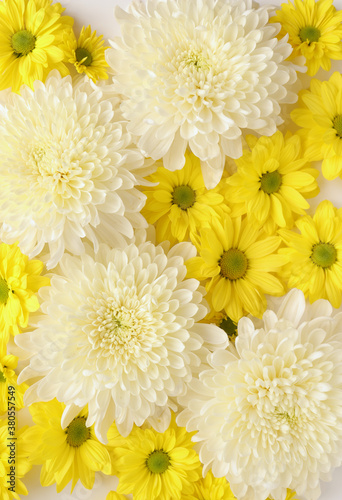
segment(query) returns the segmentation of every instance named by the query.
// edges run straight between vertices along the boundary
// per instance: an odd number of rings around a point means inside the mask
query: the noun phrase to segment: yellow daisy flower
[[[72,31],[73,19],[68,16],[60,16],[65,9],[58,3],[52,5],[52,0],[3,0],[0,4],[0,90],[11,87],[13,92],[18,92],[23,84],[32,87],[35,80],[44,81],[48,74],[53,69],[59,70],[63,77],[70,73],[63,62],[64,53],[60,46],[64,34],[70,35]]]
[[[291,59],[302,54],[306,59],[306,64],[308,68],[308,75],[312,76],[315,75],[320,67],[327,71],[331,69],[331,59],[342,60],[342,45],[341,41],[342,33],[342,12],[337,10],[333,5],[333,0],[298,0],[294,0],[295,3],[281,4],[281,10],[276,10],[276,15],[270,19],[270,22],[279,22],[282,28],[278,36],[281,38],[289,33],[289,43],[293,46],[293,51],[290,57]]]
[[[201,171],[200,160],[190,152],[185,152],[185,166],[180,170],[170,171],[163,167],[162,162],[155,172],[146,179],[159,185],[147,188],[143,191],[147,198],[145,206],[142,212],[148,222],[155,225],[158,242],[169,240],[173,245],[177,242],[187,240],[194,235],[199,228],[210,226],[212,218],[218,218],[221,212],[230,213],[225,200],[227,189],[226,180],[222,180],[214,189],[206,190]]]
[[[32,466],[28,458],[29,451],[25,448],[25,439],[28,429],[28,425],[18,430],[18,423],[15,419],[13,426],[9,427],[7,419],[0,419],[0,496],[1,500],[21,500],[19,495],[28,495],[27,488],[21,480],[30,470]],[[15,461],[12,460],[15,455]],[[17,438],[14,441],[13,437]]]
[[[105,59],[105,50],[110,47],[104,45],[104,41],[102,36],[96,36],[96,30],[92,34],[90,24],[86,29],[83,25],[78,41],[73,33],[64,37],[64,49],[68,62],[74,65],[78,73],[85,73],[95,84],[98,79],[108,79],[108,75],[106,69],[108,65]]]
[[[275,253],[281,242],[278,236],[267,236],[262,229],[253,224],[248,223],[246,218],[237,217],[233,219],[228,215],[220,221],[213,219],[211,228],[201,229],[198,247],[199,256],[189,259],[186,264],[188,269],[188,276],[200,280],[206,280],[205,286],[215,312],[223,309],[233,322],[237,322],[244,314],[250,313],[254,316],[261,317],[266,307],[265,293],[278,296],[284,294],[284,288],[278,278],[271,273],[279,271],[280,267],[287,261],[286,257],[279,255]]]
[[[40,287],[49,285],[49,279],[40,275],[43,269],[43,263],[38,260],[30,260],[22,253],[16,244],[8,245],[1,242],[0,248],[0,343],[7,343],[9,339],[9,334],[15,335],[19,333],[21,328],[25,328],[28,323],[29,313],[39,310],[39,303],[36,294]]]
[[[23,396],[26,390],[29,386],[25,383],[18,385],[17,382],[17,376],[14,370],[17,367],[18,359],[15,355],[7,355],[5,350],[0,349],[0,416],[6,413],[8,409],[8,387],[14,387],[13,394],[14,398],[13,403],[15,405],[16,411],[24,407]]]
[[[117,489],[117,493],[133,493],[134,500],[143,500],[157,498],[161,500],[180,500],[183,489],[191,488],[191,483],[199,479],[201,471],[199,459],[193,448],[191,438],[195,433],[188,433],[185,428],[177,427],[174,414],[169,427],[164,433],[159,433],[152,429],[145,429],[135,428],[126,439],[125,448],[120,448],[121,457],[119,463],[119,485]]]
[[[283,271],[284,275],[288,280],[288,288],[300,288],[311,303],[321,298],[328,299],[335,308],[340,307],[342,294],[342,209],[337,210],[330,201],[324,200],[319,204],[313,217],[306,215],[295,223],[301,234],[285,229],[278,231],[288,247],[279,251],[288,256],[289,260]]]
[[[328,81],[323,82],[315,79],[311,80],[310,90],[305,90],[300,93],[300,107],[294,110],[291,114],[293,121],[302,128],[298,133],[303,137],[303,144],[306,158],[311,161],[318,161],[323,160],[322,165],[322,172],[324,177],[329,180],[333,180],[338,176],[342,176],[342,75],[336,71]]]
[[[194,490],[192,494],[182,496],[182,500],[236,500],[236,498],[232,492],[229,484],[225,477],[219,478],[215,478],[210,470],[204,478],[199,479],[198,481],[193,484]]]
[[[111,465],[110,456],[105,446],[96,439],[93,427],[86,427],[87,409],[85,408],[75,417],[64,430],[61,426],[61,420],[65,405],[55,399],[48,402],[34,403],[28,408],[36,425],[29,429],[25,437],[27,448],[31,450],[33,463],[43,464],[40,478],[42,486],[48,486],[57,483],[57,492],[61,492],[72,479],[71,493],[79,479],[85,488],[92,489],[95,478],[95,471],[101,471],[107,474],[111,474]]]
[[[288,134],[284,137],[282,133],[278,131],[273,136],[256,138],[252,136],[247,137],[247,141],[252,151],[245,150],[242,157],[236,161],[238,171],[226,180],[231,187],[229,195],[230,202],[238,204],[238,214],[246,213],[251,222],[261,225],[268,234],[273,234],[280,227],[293,228],[294,220],[300,215],[304,215],[310,204],[304,199],[318,195],[319,190],[316,180],[319,173],[317,169],[311,168],[302,155],[300,138],[295,135]],[[245,202],[242,208],[240,202]]]

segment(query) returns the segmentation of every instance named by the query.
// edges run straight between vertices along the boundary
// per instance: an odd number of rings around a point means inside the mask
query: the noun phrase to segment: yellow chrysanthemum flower
[[[213,219],[211,228],[202,229],[197,244],[199,256],[187,260],[188,277],[196,278],[201,281],[206,280],[205,286],[214,310],[219,312],[223,309],[233,322],[237,322],[244,314],[250,313],[254,316],[260,317],[266,308],[266,300],[264,294],[269,294],[278,296],[284,294],[284,288],[278,278],[271,273],[279,271],[280,267],[287,261],[286,257],[279,255],[275,253],[281,242],[278,236],[267,236],[261,228],[247,222],[246,218],[237,217],[232,219],[227,214],[221,221]]]
[[[87,409],[85,408],[75,417],[64,430],[61,425],[61,420],[65,405],[55,399],[48,402],[34,403],[28,408],[36,425],[28,429],[25,439],[26,447],[31,450],[32,463],[43,464],[40,478],[42,486],[49,486],[56,483],[58,493],[72,480],[71,493],[79,479],[85,488],[92,489],[95,478],[95,471],[101,471],[107,474],[111,474],[111,464],[109,452],[103,444],[99,442],[95,435],[93,427],[86,427]]]
[[[49,279],[40,275],[43,269],[43,263],[38,260],[30,260],[22,253],[16,244],[9,245],[2,243],[0,245],[0,344],[8,342],[10,334],[16,335],[20,332],[20,328],[25,328],[28,323],[29,313],[39,310],[39,303],[36,294],[40,287],[49,285]]]
[[[331,69],[331,59],[342,60],[342,45],[341,41],[342,33],[342,12],[337,10],[332,4],[334,0],[298,0],[294,0],[295,3],[281,4],[281,9],[276,11],[276,15],[270,19],[270,22],[279,22],[282,28],[278,36],[281,38],[289,33],[289,43],[293,46],[293,51],[290,57],[291,59],[302,54],[306,59],[306,64],[308,68],[308,75],[312,76],[315,75],[320,67],[327,71]]]
[[[145,429],[135,428],[126,439],[124,448],[119,449],[121,456],[118,466],[119,472],[119,485],[117,489],[117,493],[133,493],[134,500],[156,499],[161,500],[181,500],[182,490],[191,488],[191,484],[199,479],[201,471],[198,455],[193,449],[191,438],[195,433],[188,433],[185,428],[178,427],[175,422],[175,417],[173,413],[169,428],[163,433],[159,433],[152,429]]]
[[[342,209],[337,210],[330,201],[324,200],[319,204],[313,217],[306,215],[295,223],[301,234],[286,229],[278,230],[288,247],[279,251],[288,256],[289,260],[283,271],[284,275],[288,280],[288,288],[300,288],[311,303],[321,298],[328,299],[335,308],[340,307],[342,294]]]
[[[21,479],[28,473],[32,466],[28,458],[29,452],[25,447],[25,438],[28,430],[27,426],[18,429],[18,421],[10,421],[14,424],[9,427],[7,419],[0,419],[0,496],[1,500],[21,500],[19,495],[27,495],[28,491]],[[13,437],[17,438],[14,441]]]
[[[294,110],[291,114],[293,121],[303,129],[297,133],[303,137],[303,144],[306,158],[311,161],[318,161],[323,160],[322,165],[322,172],[324,177],[329,180],[333,180],[338,176],[342,176],[342,75],[336,71],[328,81],[323,82],[315,79],[311,80],[310,90],[305,90],[300,93],[300,107]]]
[[[215,478],[210,470],[204,478],[200,478],[198,481],[193,484],[194,490],[192,494],[184,495],[182,496],[182,500],[236,500],[236,498],[232,492],[229,484],[225,477],[219,478]]]
[[[318,195],[319,190],[316,180],[319,173],[317,169],[310,168],[307,159],[303,159],[301,151],[301,142],[299,136],[288,134],[284,137],[282,133],[278,131],[273,136],[257,138],[253,136],[248,136],[247,141],[252,151],[245,150],[242,157],[236,161],[238,171],[226,180],[231,187],[229,195],[230,201],[238,206],[238,215],[245,212],[252,223],[261,224],[268,234],[273,234],[278,227],[292,228],[295,219],[304,214],[309,205],[305,199]]]
[[[226,180],[222,180],[214,189],[207,190],[204,183],[199,159],[192,152],[185,152],[185,166],[180,170],[170,171],[163,167],[161,162],[155,173],[149,176],[148,180],[159,185],[147,188],[143,191],[147,198],[145,206],[142,212],[148,222],[156,225],[156,235],[159,242],[169,240],[172,244],[190,239],[201,227],[210,227],[212,218],[218,218],[220,213],[229,213],[230,210],[225,201],[225,196],[228,190]]]
[[[110,47],[104,45],[103,36],[96,36],[96,31],[92,32],[90,24],[86,29],[83,25],[78,41],[74,34],[70,35],[64,37],[64,49],[68,62],[74,65],[78,73],[85,73],[95,83],[100,79],[108,79],[108,74],[106,70],[108,65],[105,59],[105,50]]]
[[[15,355],[7,355],[5,349],[0,347],[0,416],[6,413],[8,409],[8,388],[10,387],[14,388],[13,393],[13,398],[12,403],[15,405],[16,411],[24,407],[23,396],[26,390],[29,386],[25,383],[18,385],[17,382],[17,376],[14,370],[17,367],[18,359]]]
[[[35,80],[44,81],[50,71],[56,68],[65,77],[69,72],[63,61],[65,56],[63,51],[60,47],[64,34],[70,35],[72,31],[73,19],[68,16],[60,16],[65,9],[58,3],[52,5],[52,0],[3,0],[0,4],[0,90],[11,87],[12,91],[18,92],[23,84],[32,87]]]

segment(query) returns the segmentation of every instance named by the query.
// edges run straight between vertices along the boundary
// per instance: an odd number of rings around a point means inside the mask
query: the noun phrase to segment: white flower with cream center
[[[237,159],[242,153],[242,133],[247,130],[271,136],[282,121],[280,114],[282,104],[296,102],[297,97],[291,89],[297,78],[295,66],[286,60],[292,50],[286,39],[278,40],[276,36],[280,26],[268,23],[270,7],[256,7],[252,0],[237,2],[225,0],[148,0],[140,3],[131,3],[127,12],[117,7],[116,16],[121,25],[122,37],[111,42],[113,48],[106,52],[108,62],[115,71],[114,83],[118,92],[123,95],[122,112],[129,122],[129,130],[139,138],[138,146],[155,160],[163,158],[165,167],[171,170],[181,169],[184,164],[184,153],[187,146],[201,161],[206,188],[213,188],[221,178],[226,155]]]
[[[45,84],[38,81],[34,84],[34,91],[24,86],[20,95],[10,94],[0,121],[0,181],[2,192],[0,203],[0,239],[9,244],[18,241],[21,251],[32,258],[44,250],[48,268],[54,268],[66,250],[77,255],[84,253],[83,238],[88,238],[97,247],[99,243],[123,244],[123,235],[132,238],[133,228],[146,227],[146,221],[139,212],[144,204],[145,196],[135,188],[139,184],[146,184],[142,177],[150,172],[141,153],[131,142],[131,137],[114,101],[103,99],[101,90],[93,87],[85,77],[73,87],[70,77],[62,78],[57,71],[51,73]]]
[[[76,257],[65,254],[60,264],[60,274],[52,277],[50,286],[41,293],[41,314],[35,321],[35,329],[20,336],[19,345],[32,353],[29,366],[22,371],[19,379],[24,380],[38,376],[42,378],[26,391],[26,405],[38,401],[49,401],[55,397],[66,404],[63,420],[65,426],[88,404],[88,427],[94,423],[97,436],[105,443],[107,430],[114,420],[120,432],[128,436],[134,423],[139,426],[146,421],[162,432],[169,426],[171,410],[176,410],[175,397],[185,393],[193,374],[201,370],[209,351],[228,344],[226,333],[215,325],[198,323],[208,312],[203,300],[204,290],[195,279],[185,279],[187,270],[184,261],[196,254],[195,247],[189,243],[178,244],[168,251],[168,243],[156,246],[146,239],[145,231],[138,231],[135,242],[113,250],[101,244],[97,255]]]
[[[236,350],[218,350],[208,357],[210,367],[191,381],[187,395],[178,399],[186,408],[177,419],[178,425],[186,426],[188,431],[198,431],[193,440],[198,442],[199,456],[204,465],[204,474],[211,466],[215,477],[226,476],[236,497],[240,500],[265,500],[269,497],[285,500],[288,487],[309,500],[316,500],[320,494],[319,479],[330,480],[332,469],[342,463],[342,313],[333,312],[329,301],[321,300],[306,306],[303,292],[293,289],[284,298],[272,300],[274,305],[264,313],[262,320],[243,318],[238,322],[238,336],[235,343]]]

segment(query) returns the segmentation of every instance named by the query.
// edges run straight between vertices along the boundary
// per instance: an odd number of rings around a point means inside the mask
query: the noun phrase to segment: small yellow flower
[[[28,257],[22,254],[17,244],[8,245],[1,242],[0,248],[0,344],[8,342],[10,333],[14,335],[20,333],[20,328],[24,328],[28,325],[29,313],[39,310],[39,303],[36,294],[40,287],[49,285],[49,278],[40,275],[43,269],[43,263],[38,260],[29,260]]]
[[[119,463],[119,485],[117,489],[117,493],[133,493],[134,500],[156,499],[161,500],[181,500],[182,490],[190,488],[193,482],[199,480],[201,469],[199,459],[193,448],[194,443],[190,440],[194,433],[189,433],[183,428],[176,426],[174,414],[169,427],[164,433],[159,433],[152,429],[145,429],[135,428],[126,439],[124,448],[119,449],[121,456]]]
[[[83,25],[78,41],[74,34],[64,37],[64,49],[68,62],[74,65],[78,73],[85,73],[95,84],[98,79],[108,79],[108,75],[106,69],[108,65],[105,59],[105,50],[110,47],[104,45],[104,41],[102,36],[96,36],[96,31],[92,32],[90,24],[86,29]]]
[[[95,471],[101,471],[109,475],[111,471],[110,456],[105,446],[99,442],[95,435],[93,427],[86,427],[87,409],[83,409],[69,424],[66,429],[62,429],[61,420],[65,405],[55,399],[48,402],[34,403],[28,408],[36,425],[28,429],[25,439],[26,447],[31,450],[32,463],[43,464],[40,477],[42,486],[49,486],[56,483],[58,493],[72,480],[71,493],[79,480],[88,489],[92,489],[95,478]]]
[[[270,22],[278,22],[283,26],[278,36],[281,38],[289,33],[289,43],[293,46],[293,51],[290,57],[291,59],[300,55],[305,56],[309,76],[315,75],[320,67],[327,71],[331,69],[331,59],[342,60],[342,45],[341,41],[342,33],[342,12],[336,10],[332,4],[334,0],[298,0],[294,0],[295,3],[281,4],[281,9],[276,11],[276,15],[270,19]]]
[[[225,477],[219,478],[215,478],[210,470],[204,478],[200,478],[198,481],[193,484],[194,490],[192,494],[182,496],[182,500],[236,500],[236,498],[232,492],[229,484]]]
[[[303,144],[306,158],[311,161],[318,161],[323,160],[322,165],[322,172],[324,177],[329,180],[332,180],[339,176],[342,176],[342,75],[336,71],[328,81],[323,82],[315,79],[311,80],[310,90],[305,90],[300,93],[299,107],[292,112],[291,116],[293,120],[298,126],[302,127],[298,133],[303,139]]]
[[[201,230],[199,239],[197,244],[199,256],[189,259],[186,264],[188,269],[188,277],[205,280],[205,286],[214,310],[220,312],[223,308],[227,315],[233,322],[237,322],[244,314],[250,313],[257,317],[261,317],[266,307],[265,293],[278,296],[284,294],[284,287],[276,276],[270,273],[277,272],[288,259],[275,253],[281,242],[278,236],[267,236],[262,229],[253,224],[248,223],[246,218],[237,217],[233,219],[228,215],[218,221],[214,219],[210,228],[205,228]]]
[[[307,215],[299,219],[296,223],[300,233],[284,229],[278,231],[288,247],[280,249],[280,253],[288,256],[290,262],[283,268],[283,276],[288,279],[288,288],[300,288],[311,303],[321,298],[328,299],[335,308],[340,307],[342,294],[342,209],[337,210],[330,201],[326,200],[319,204],[313,217]]]
[[[236,214],[234,204],[237,204],[238,210],[237,214],[246,213],[251,223],[262,225],[267,234],[272,234],[280,227],[292,228],[295,219],[304,214],[309,205],[305,198],[315,197],[319,191],[316,179],[319,173],[317,169],[311,168],[307,161],[302,155],[300,138],[295,135],[288,134],[284,137],[282,133],[278,131],[273,136],[257,138],[252,136],[246,138],[252,151],[245,150],[242,157],[236,161],[238,171],[226,180],[230,187],[229,199],[233,205],[232,215]]]
[[[201,227],[210,227],[211,220],[219,217],[221,213],[229,213],[230,209],[227,205],[225,198],[228,190],[226,180],[222,180],[215,188],[210,190],[206,189],[202,175],[200,161],[193,153],[185,152],[185,166],[180,170],[170,171],[163,167],[161,161],[156,171],[146,179],[159,184],[145,189],[144,193],[147,197],[146,204],[142,212],[148,222],[156,225],[156,232],[158,243],[168,239],[172,244],[193,238]]]
[[[60,46],[64,35],[70,36],[72,32],[73,18],[61,15],[65,9],[58,3],[52,5],[52,0],[3,0],[0,4],[0,90],[11,88],[13,92],[19,92],[21,85],[25,84],[32,87],[35,80],[45,81],[48,74],[52,69],[57,69],[65,77],[69,72],[63,61],[65,56]]]
[[[8,401],[9,387],[14,388],[12,389],[14,399],[11,400],[17,410],[18,410],[24,407],[23,396],[29,386],[25,383],[18,385],[17,382],[17,376],[14,370],[17,367],[18,359],[15,355],[7,355],[3,349],[2,353],[0,347],[0,416],[6,413],[8,409]]]

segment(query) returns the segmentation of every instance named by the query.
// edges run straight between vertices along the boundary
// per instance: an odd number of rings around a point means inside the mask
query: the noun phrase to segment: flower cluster
[[[248,0],[145,0],[114,11],[122,33],[107,40],[89,25],[77,30],[67,8],[51,0],[4,0],[0,2],[0,278],[0,498],[6,500],[19,500],[19,495],[38,495],[26,473],[39,467],[41,487],[56,485],[57,495],[67,489],[77,495],[78,485],[95,492],[97,477],[108,481],[107,500],[298,500],[319,500],[322,484],[342,462],[342,207],[326,198],[327,186],[342,189],[342,80],[337,61],[342,60],[342,15],[329,0],[291,0],[274,8]]]

